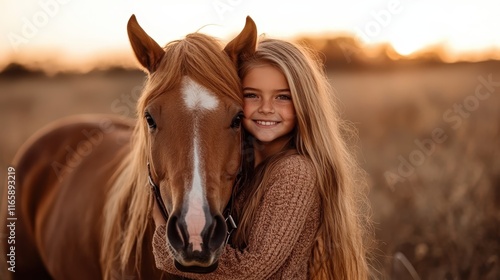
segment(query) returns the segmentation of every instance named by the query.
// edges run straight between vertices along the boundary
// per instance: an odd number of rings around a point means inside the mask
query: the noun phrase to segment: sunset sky
[[[308,1],[232,0],[189,0],[185,1],[163,0],[107,0],[103,1],[91,0],[0,0],[0,68],[13,60],[30,63],[35,61],[39,64],[64,64],[74,67],[99,61],[130,63],[132,56],[126,32],[126,24],[131,14],[136,14],[138,21],[149,34],[161,45],[202,28],[201,32],[218,37],[226,41],[242,29],[246,15],[250,15],[256,23],[259,33],[265,33],[269,37],[289,38],[298,35],[318,35],[344,33],[356,34],[362,42],[370,44],[389,41],[400,54],[406,55],[427,46],[443,44],[454,54],[500,49],[499,16],[500,2],[492,0],[461,1],[443,0],[439,1],[413,0],[331,1],[312,0]]]

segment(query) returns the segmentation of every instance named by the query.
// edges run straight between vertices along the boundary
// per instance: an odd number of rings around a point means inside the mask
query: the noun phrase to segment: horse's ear
[[[127,26],[127,30],[130,42],[135,54],[141,65],[147,69],[149,73],[153,73],[157,68],[159,62],[164,54],[164,50],[144,31],[138,23],[134,14],[129,19]]]
[[[253,20],[247,15],[245,26],[239,35],[227,44],[224,50],[236,66],[239,66],[242,61],[254,53],[256,49],[257,39],[257,29],[255,24]]]

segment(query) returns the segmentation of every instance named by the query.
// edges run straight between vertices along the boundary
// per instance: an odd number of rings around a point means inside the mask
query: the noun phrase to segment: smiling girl
[[[282,150],[292,137],[292,132],[296,125],[296,116],[291,94],[286,78],[283,75],[277,68],[267,64],[253,66],[244,77],[243,81],[244,113],[245,117],[243,121],[243,125],[247,132],[251,134],[254,138],[255,155],[255,165],[258,165],[264,159]]]

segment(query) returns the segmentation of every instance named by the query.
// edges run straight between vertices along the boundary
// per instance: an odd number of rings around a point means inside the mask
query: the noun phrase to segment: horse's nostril
[[[171,245],[175,250],[179,250],[185,246],[186,235],[178,223],[178,217],[176,216],[171,216],[167,224],[167,234],[169,241]]]
[[[213,221],[213,223],[210,229],[210,234],[208,237],[209,239],[208,246],[210,250],[216,250],[220,248],[223,244],[225,240],[227,232],[227,226],[224,219],[221,215],[215,215]]]

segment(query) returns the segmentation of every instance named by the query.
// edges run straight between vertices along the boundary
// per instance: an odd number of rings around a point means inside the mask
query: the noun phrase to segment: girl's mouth
[[[277,124],[280,122],[274,121],[265,121],[258,120],[254,121],[259,125],[262,126],[272,126]]]

